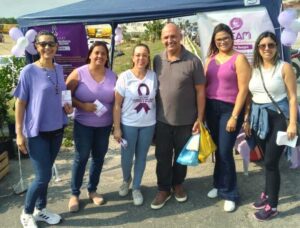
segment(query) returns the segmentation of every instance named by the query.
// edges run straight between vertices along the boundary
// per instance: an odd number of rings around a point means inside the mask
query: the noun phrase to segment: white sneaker
[[[25,210],[23,210],[20,217],[21,224],[23,225],[23,228],[38,228],[38,227],[34,218],[32,214],[27,214],[23,211]]]
[[[209,198],[216,198],[218,195],[218,189],[216,188],[214,188],[210,190],[207,195]]]
[[[51,225],[53,225],[57,224],[62,220],[61,216],[50,211],[45,208],[41,210],[38,210],[36,207],[33,215],[36,221],[42,221],[47,223]]]
[[[226,200],[225,199],[224,206],[224,211],[229,212],[231,212],[235,210],[235,202],[234,201]]]
[[[126,182],[127,181],[123,181],[123,182],[119,189],[119,195],[123,197],[127,195],[128,195],[129,189],[132,179],[131,178]]]
[[[143,196],[140,190],[136,189],[132,191],[133,203],[134,205],[138,206],[143,204]]]

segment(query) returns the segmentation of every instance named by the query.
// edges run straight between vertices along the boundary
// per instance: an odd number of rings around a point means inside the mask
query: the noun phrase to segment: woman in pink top
[[[208,53],[208,57],[205,66],[205,72],[207,80],[206,91],[207,100],[206,103],[206,120],[213,139],[217,146],[215,154],[216,159],[214,173],[213,189],[208,194],[209,199],[219,196],[225,199],[224,207],[224,211],[230,212],[235,210],[235,204],[239,197],[237,188],[235,162],[233,156],[233,148],[235,141],[243,122],[243,116],[242,114],[245,101],[248,91],[248,85],[250,78],[250,67],[248,61],[244,55],[233,50],[233,45],[234,41],[232,32],[228,26],[224,24],[218,24],[215,28],[212,37]]]

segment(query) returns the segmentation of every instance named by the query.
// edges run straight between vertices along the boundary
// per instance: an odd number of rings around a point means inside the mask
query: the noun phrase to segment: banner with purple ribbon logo
[[[85,64],[86,57],[88,53],[87,37],[86,35],[85,26],[82,24],[61,24],[57,25],[47,25],[32,27],[38,32],[44,30],[52,32],[57,38],[59,43],[59,48],[55,57],[55,61],[63,66],[65,76],[70,74],[74,69]]]

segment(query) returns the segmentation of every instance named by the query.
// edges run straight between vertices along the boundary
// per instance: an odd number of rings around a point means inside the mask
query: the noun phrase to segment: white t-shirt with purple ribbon
[[[116,91],[124,98],[123,101],[121,115],[121,123],[127,126],[140,127],[153,126],[156,122],[156,103],[155,98],[157,91],[157,79],[156,74],[152,70],[148,70],[144,78],[140,79],[135,76],[131,70],[127,70],[119,75],[115,88]]]

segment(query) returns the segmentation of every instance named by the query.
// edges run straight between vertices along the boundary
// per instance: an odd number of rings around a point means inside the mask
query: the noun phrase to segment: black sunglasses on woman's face
[[[56,46],[58,44],[56,42],[52,41],[48,42],[37,42],[36,44],[44,48],[47,46],[51,47],[51,48]]]

